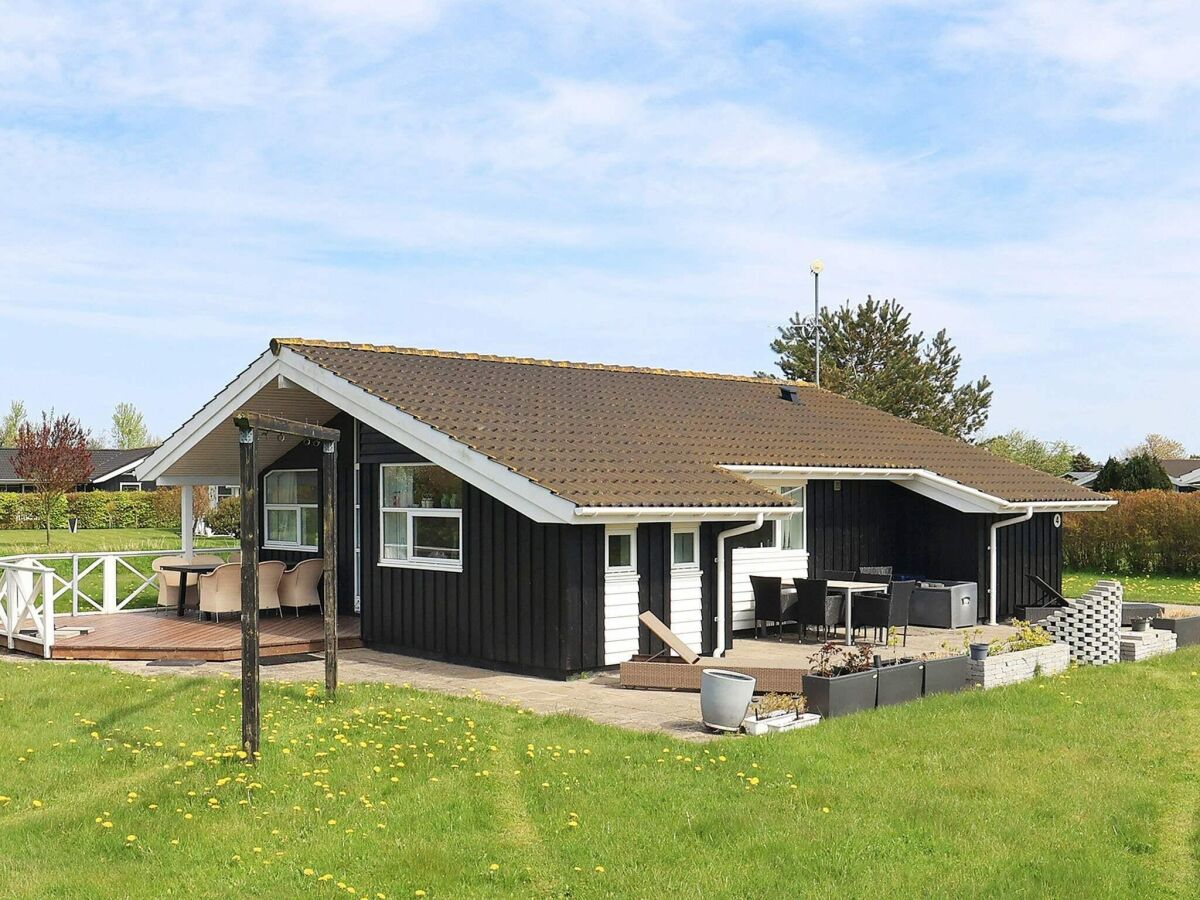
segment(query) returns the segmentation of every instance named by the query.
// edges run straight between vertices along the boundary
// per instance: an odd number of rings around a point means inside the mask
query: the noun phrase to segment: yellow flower
[[[137,836],[133,834],[128,834],[126,837],[126,841],[129,843],[133,843],[137,840]]]
[[[306,868],[303,870],[303,874],[308,877],[315,875],[315,871],[311,868]]]
[[[605,872],[605,868],[601,865],[597,865],[595,868],[595,872],[599,873],[603,873]]]
[[[827,807],[822,807],[822,813],[828,814],[831,811],[829,807],[825,806]]]
[[[33,808],[39,809],[43,807],[43,801],[35,799],[32,803]]]

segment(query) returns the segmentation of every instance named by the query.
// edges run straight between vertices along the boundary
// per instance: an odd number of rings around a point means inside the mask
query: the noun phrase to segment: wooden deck
[[[241,633],[239,620],[233,618],[219,622],[198,622],[194,612],[182,618],[171,612],[129,612],[105,615],[56,616],[56,637],[52,655],[53,659],[192,660],[224,661],[241,659]],[[287,612],[281,619],[271,612],[260,616],[260,654],[265,657],[323,651],[323,619],[316,610],[296,616]],[[359,617],[351,615],[339,615],[339,649],[362,647]],[[17,649],[41,656],[40,644],[17,639]],[[86,633],[73,634],[72,629],[87,629]]]

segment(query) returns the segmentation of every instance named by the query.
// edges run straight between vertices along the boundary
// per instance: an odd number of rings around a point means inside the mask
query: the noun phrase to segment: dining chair
[[[241,563],[219,565],[213,572],[200,575],[198,579],[199,599],[199,614],[212,613],[218,622],[220,613],[239,613],[241,608]]]
[[[292,568],[284,572],[278,587],[279,602],[282,608],[294,608],[298,617],[301,608],[312,606],[321,607],[321,601],[318,586],[323,574],[324,563],[323,559],[311,559],[300,562]]]
[[[856,572],[849,570],[824,570],[822,577],[830,581],[855,581]]]
[[[867,627],[875,628],[875,642],[881,644],[886,642],[888,633],[892,628],[903,629],[902,645],[906,647],[911,597],[917,582],[910,580],[892,582],[886,594],[874,592],[860,594],[855,600],[853,625],[856,631],[861,627],[865,636]]]
[[[808,627],[812,626],[824,630],[825,639],[829,639],[829,629],[836,626],[841,622],[843,601],[840,595],[829,591],[827,579],[811,579],[795,578],[793,581],[796,593],[795,603],[791,609],[791,614],[800,627],[800,641],[805,635]]]
[[[266,610],[276,610],[282,618],[282,608],[278,589],[286,568],[285,562],[270,560],[259,563],[258,575],[259,593],[259,606],[260,612]]]
[[[184,573],[173,571],[163,571],[161,567],[165,565],[183,565],[188,562],[181,556],[165,556],[153,560],[151,566],[157,577],[158,593],[156,611],[164,609],[177,609],[180,583],[180,579],[186,577],[185,608],[195,608],[197,604],[197,574]]]
[[[754,614],[756,631],[761,627],[765,637],[765,628],[759,623],[774,622],[778,627],[778,640],[782,640],[783,622],[793,621],[791,605],[784,609],[782,597],[782,578],[776,577],[751,575],[750,580],[754,596],[755,606]]]

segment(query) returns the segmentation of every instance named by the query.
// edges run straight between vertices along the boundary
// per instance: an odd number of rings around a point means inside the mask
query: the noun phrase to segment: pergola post
[[[338,604],[336,572],[337,534],[336,510],[337,442],[332,440],[323,442],[322,449],[323,530],[324,596],[323,600],[325,660],[325,683],[327,695],[331,698],[335,696],[337,684],[338,652],[337,622]]]
[[[188,561],[192,560],[194,553],[194,523],[193,490],[190,485],[184,484],[180,486],[181,530],[181,545],[184,559]]]
[[[241,506],[241,622],[242,646],[241,658],[242,740],[243,748],[251,757],[258,752],[260,735],[259,633],[258,537],[259,533],[256,436],[254,428],[239,428],[239,451]]]

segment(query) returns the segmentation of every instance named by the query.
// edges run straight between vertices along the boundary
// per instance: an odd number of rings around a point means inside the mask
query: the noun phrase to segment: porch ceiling
[[[160,480],[167,483],[176,478],[212,477],[222,481],[231,476],[236,480],[239,468],[238,432],[231,413],[169,467]],[[291,384],[281,387],[278,381],[273,381],[238,406],[238,410],[272,415],[313,424],[325,424],[340,412],[338,408],[324,399]],[[299,444],[301,440],[292,436],[272,435],[260,442],[258,454],[261,465],[270,465]]]

